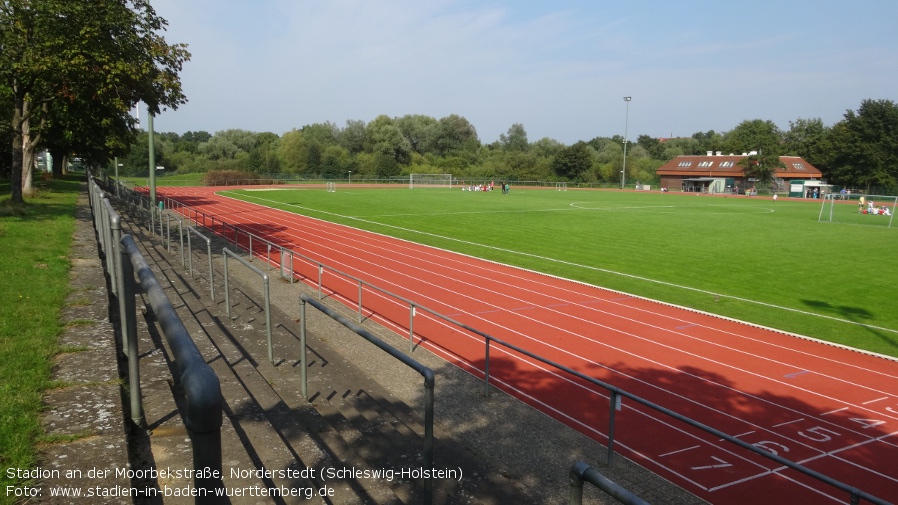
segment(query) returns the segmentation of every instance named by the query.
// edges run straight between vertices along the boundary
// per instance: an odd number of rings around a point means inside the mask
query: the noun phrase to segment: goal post
[[[410,174],[409,179],[409,189],[424,188],[452,188],[453,176],[450,174]]]
[[[826,194],[821,204],[817,221],[873,225],[888,227],[892,227],[894,216],[898,208],[898,196],[886,195],[842,194],[833,193]]]

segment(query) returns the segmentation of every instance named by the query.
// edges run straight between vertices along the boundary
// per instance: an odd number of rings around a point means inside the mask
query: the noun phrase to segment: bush
[[[242,185],[267,185],[283,183],[283,181],[269,178],[261,178],[256,174],[249,172],[234,170],[219,170],[207,172],[203,178],[203,183],[207,186]]]

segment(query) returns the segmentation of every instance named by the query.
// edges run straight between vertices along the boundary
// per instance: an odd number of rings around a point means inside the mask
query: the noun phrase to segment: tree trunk
[[[21,169],[23,160],[23,152],[22,121],[25,101],[23,97],[16,96],[14,100],[14,108],[12,124],[13,131],[12,154],[10,177],[11,195],[10,201],[14,204],[23,204],[24,202],[22,191],[22,173]]]
[[[22,175],[22,192],[24,196],[33,196],[34,192],[33,183],[34,161],[35,161],[34,150],[34,139],[32,139],[30,132],[30,120],[28,117],[30,103],[25,100],[23,110],[25,117],[22,123],[22,163],[21,167]]]
[[[49,151],[48,153],[52,158],[52,170],[53,178],[56,179],[62,177],[66,173],[65,169],[66,161],[66,157],[62,151]]]

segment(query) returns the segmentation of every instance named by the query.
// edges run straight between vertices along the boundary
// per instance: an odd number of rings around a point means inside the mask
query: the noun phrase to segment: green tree
[[[881,100],[865,99],[857,111],[847,110],[844,119],[833,127],[833,140],[834,150],[839,154],[834,158],[832,174],[836,181],[842,184],[865,187],[868,193],[874,186],[892,188],[898,185],[898,106],[890,100]]]
[[[321,173],[322,177],[330,179],[339,179],[348,176],[348,171],[355,171],[355,165],[351,156],[345,148],[337,145],[328,145],[325,149],[321,156]]]
[[[480,146],[480,144],[475,127],[464,117],[454,114],[439,119],[436,129],[436,134],[434,139],[435,147],[435,152],[441,155],[446,155],[453,151],[469,149],[475,152]]]
[[[314,141],[323,147],[324,146],[335,144],[337,143],[338,128],[334,123],[328,122],[323,123],[316,123],[304,126],[301,128],[304,138],[310,141]]]
[[[643,134],[637,138],[637,145],[645,149],[649,156],[656,159],[662,159],[664,155],[664,146],[658,138]]]
[[[708,151],[719,151],[737,152],[724,145],[724,136],[712,130],[705,132],[697,132],[692,135],[691,140],[695,142],[679,143],[681,148],[689,147],[688,151],[682,154],[693,155],[701,154]],[[670,139],[673,141],[682,140],[680,139]]]
[[[722,150],[734,153],[741,153],[754,151],[768,155],[779,156],[782,152],[783,137],[781,131],[772,121],[756,119],[744,121],[724,136]]]
[[[421,154],[428,152],[434,152],[434,138],[436,134],[437,120],[432,117],[424,115],[406,115],[396,120],[396,125],[408,141],[412,151]]]
[[[376,163],[378,175],[394,175],[393,171],[398,174],[398,165],[408,165],[411,160],[411,146],[408,140],[402,133],[394,120],[385,115],[380,115],[368,124],[366,130],[366,151],[379,155]],[[391,158],[396,164],[386,163],[385,158]]]
[[[264,132],[255,135],[255,144],[250,151],[247,160],[247,168],[252,171],[257,173],[271,175],[279,171],[279,166],[277,154],[277,145],[279,138],[276,134],[269,132]]]
[[[506,134],[500,134],[499,140],[502,148],[508,151],[526,151],[530,146],[528,140],[527,134],[523,125],[519,123],[514,123],[508,130]]]
[[[581,180],[586,173],[591,169],[592,163],[592,150],[586,142],[580,141],[569,147],[561,149],[554,158],[551,165],[553,170],[558,176],[574,181]]]
[[[184,62],[191,57],[183,44],[167,44],[161,34],[167,23],[157,15],[147,0],[8,0],[0,4],[0,84],[12,99],[11,122],[13,128],[11,186],[11,201],[22,204],[23,188],[31,182],[25,178],[37,139],[50,119],[50,110],[59,102],[80,103],[90,111],[90,104],[95,104],[94,117],[99,123],[112,112],[122,120],[128,121],[129,112],[138,101],[144,102],[150,114],[158,114],[163,107],[175,108],[186,102],[178,75]],[[73,138],[75,144],[83,140],[76,131]]]
[[[821,118],[807,119],[800,118],[795,121],[790,121],[790,130],[784,133],[784,150],[785,154],[800,156],[825,173],[829,170],[835,155],[832,145],[832,128],[825,126]]]
[[[367,133],[367,126],[365,122],[360,120],[347,120],[346,125],[343,129],[338,131],[337,136],[338,144],[354,155],[363,152],[365,147],[365,141]]]

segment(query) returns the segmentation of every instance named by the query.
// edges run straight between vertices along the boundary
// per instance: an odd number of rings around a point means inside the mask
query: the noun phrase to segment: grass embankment
[[[225,194],[282,209],[617,290],[693,308],[886,355],[898,356],[898,313],[893,308],[898,295],[898,265],[888,253],[898,245],[898,228],[888,228],[887,216],[858,216],[855,204],[836,209],[845,214],[843,223],[817,222],[822,202],[763,198],[727,197],[650,192],[512,190],[510,195],[430,189],[415,190],[339,189],[336,193],[314,190],[253,192],[229,191]]]
[[[42,394],[50,384],[53,357],[57,352],[57,339],[62,330],[59,314],[68,292],[69,253],[74,229],[74,207],[82,177],[67,176],[61,180],[49,182],[34,198],[26,198],[26,206],[12,207],[9,201],[9,183],[0,183],[0,214],[0,244],[3,250],[0,256],[0,472],[0,490],[17,483],[7,478],[7,468],[31,468],[35,465],[36,449],[42,435],[39,417]],[[0,504],[12,499],[4,492],[0,497]]]

